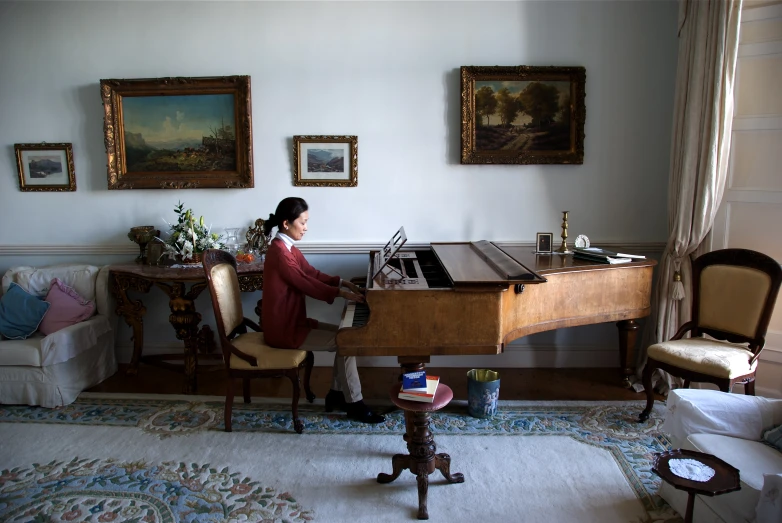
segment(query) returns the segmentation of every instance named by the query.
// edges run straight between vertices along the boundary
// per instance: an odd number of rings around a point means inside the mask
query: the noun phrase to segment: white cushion
[[[782,400],[739,394],[730,394],[719,391],[700,389],[674,389],[667,395],[665,420],[661,430],[671,435],[675,446],[681,446],[689,435],[698,433],[717,434],[758,441],[762,438],[764,431],[782,423]]]
[[[37,296],[45,296],[49,289],[54,278],[58,278],[67,285],[73,288],[84,298],[90,300],[96,300],[96,279],[100,268],[92,265],[81,265],[65,264],[39,268],[31,267],[16,267],[8,270],[2,279],[3,292],[6,292],[11,282],[15,282],[29,292]]]
[[[755,521],[755,509],[760,499],[760,495],[764,482],[764,474],[773,474],[782,473],[782,453],[773,448],[758,441],[753,441],[721,435],[709,434],[694,434],[687,437],[689,445],[696,450],[717,456],[724,461],[740,470],[741,490],[714,498],[707,501],[715,507],[721,507],[723,511],[731,512],[747,521]]]
[[[96,315],[89,319],[74,325],[66,327],[45,337],[37,335],[26,340],[0,340],[0,366],[33,366],[40,367],[62,363],[74,357],[95,346],[98,337],[111,331],[111,325],[108,317],[101,315]]]
[[[9,339],[0,341],[0,366],[26,366],[41,367],[41,343],[44,338],[40,333],[36,333],[35,335],[23,340],[13,340]]]

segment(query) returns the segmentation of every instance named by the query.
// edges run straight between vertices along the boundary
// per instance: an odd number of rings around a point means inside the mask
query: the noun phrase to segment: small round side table
[[[402,385],[398,383],[391,387],[390,398],[395,405],[404,411],[406,428],[406,432],[403,438],[407,443],[409,454],[395,454],[392,459],[392,474],[378,473],[377,483],[391,483],[406,469],[417,476],[417,481],[419,502],[418,519],[425,520],[429,518],[427,504],[428,476],[436,470],[440,471],[448,483],[464,483],[464,474],[450,472],[451,457],[446,453],[437,454],[433,436],[430,430],[430,414],[446,406],[453,399],[453,391],[440,381],[432,403],[410,401],[397,397]]]
[[[739,470],[714,455],[683,449],[676,449],[669,451],[655,454],[652,471],[675,488],[689,493],[686,512],[684,519],[685,523],[692,523],[693,519],[694,501],[696,494],[714,496],[740,490],[740,477]],[[714,469],[715,473],[708,481],[695,481],[678,476],[671,471],[669,463],[673,459],[691,459]]]

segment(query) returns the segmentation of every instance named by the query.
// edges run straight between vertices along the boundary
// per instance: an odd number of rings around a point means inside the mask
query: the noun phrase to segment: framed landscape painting
[[[331,187],[357,187],[357,136],[294,136],[293,153],[294,175],[294,186]]]
[[[75,191],[76,187],[72,147],[71,143],[44,143],[18,144],[14,145],[21,191],[37,192],[44,191]]]
[[[108,189],[123,189],[249,188],[254,186],[252,147],[251,96],[249,76],[226,76],[222,77],[179,77],[148,79],[105,79],[100,81],[104,112],[104,139],[108,161]]]
[[[584,148],[585,101],[585,71],[584,67],[530,66],[462,66],[461,74],[461,164],[583,164]]]

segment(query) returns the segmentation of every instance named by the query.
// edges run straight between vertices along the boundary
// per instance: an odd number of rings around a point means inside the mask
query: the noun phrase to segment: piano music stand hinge
[[[517,284],[514,286],[514,290],[516,294],[521,294],[523,293],[525,289],[525,285],[523,284]]]

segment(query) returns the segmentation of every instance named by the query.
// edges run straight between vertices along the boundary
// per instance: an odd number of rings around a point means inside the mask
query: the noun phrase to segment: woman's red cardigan
[[[310,330],[317,327],[317,321],[306,317],[305,295],[331,304],[339,294],[340,277],[330,276],[315,269],[307,262],[300,250],[293,246],[289,251],[282,240],[275,238],[271,243],[264,261],[262,319],[265,343],[275,348],[296,349],[302,345]]]

